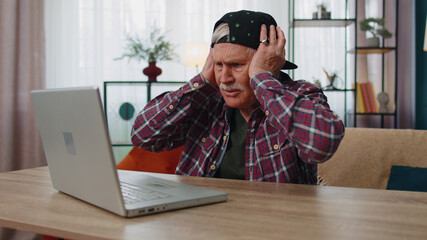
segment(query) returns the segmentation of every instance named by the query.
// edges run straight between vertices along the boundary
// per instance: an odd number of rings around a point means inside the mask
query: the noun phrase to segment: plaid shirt
[[[245,155],[246,180],[296,183],[317,184],[317,164],[326,161],[335,153],[344,134],[344,125],[335,113],[330,110],[326,97],[321,90],[312,84],[305,81],[292,81],[287,74],[282,73],[277,81],[268,71],[256,75],[250,79],[250,83],[261,106],[252,112],[247,129]],[[220,92],[209,85],[199,74],[179,89],[173,92],[163,94],[149,102],[137,117],[132,132],[132,141],[135,146],[155,152],[171,149],[184,145],[183,153],[176,169],[176,174],[211,177],[215,174],[220,165],[223,158],[230,134],[230,128],[228,122],[228,108],[223,99]]]

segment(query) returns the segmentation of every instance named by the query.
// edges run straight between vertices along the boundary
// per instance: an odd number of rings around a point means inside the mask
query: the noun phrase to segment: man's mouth
[[[240,85],[230,85],[220,84],[220,87],[221,91],[225,97],[236,97],[242,90],[243,92],[243,87]]]
[[[227,97],[233,97],[237,96],[240,92],[240,90],[236,89],[232,89],[226,90],[222,89],[223,96],[224,94]]]

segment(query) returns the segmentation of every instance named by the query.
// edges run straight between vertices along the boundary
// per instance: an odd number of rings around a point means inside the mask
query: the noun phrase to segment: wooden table
[[[0,222],[1,226],[71,239],[389,239],[427,239],[427,193],[348,188],[268,183],[189,177],[159,174],[154,175],[164,178],[228,192],[229,198],[228,202],[163,213],[137,218],[125,219],[59,192],[52,188],[47,167],[0,173]],[[137,172],[128,172],[128,174],[140,174]]]

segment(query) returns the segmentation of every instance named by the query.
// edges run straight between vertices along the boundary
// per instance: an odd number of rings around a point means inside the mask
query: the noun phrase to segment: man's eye
[[[219,62],[218,63],[217,61],[216,66],[221,67],[223,66],[223,64]]]
[[[240,72],[244,70],[246,65],[245,64],[235,63],[233,64],[232,65],[233,69],[238,72]]]

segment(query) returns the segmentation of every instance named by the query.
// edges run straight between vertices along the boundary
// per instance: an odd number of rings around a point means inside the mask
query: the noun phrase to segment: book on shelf
[[[360,83],[356,83],[356,113],[366,113],[366,110],[364,101],[361,87]]]
[[[363,98],[364,105],[366,113],[378,113],[378,105],[375,98],[375,95],[372,83],[370,82],[363,82],[365,83],[360,83],[361,91]]]
[[[368,82],[368,89],[370,101],[371,107],[373,113],[377,113],[379,112],[378,105],[372,82]]]
[[[371,104],[369,102],[369,95],[366,83],[360,83],[361,90],[363,99],[364,106],[365,108],[365,112],[368,113],[372,113],[371,106]]]

